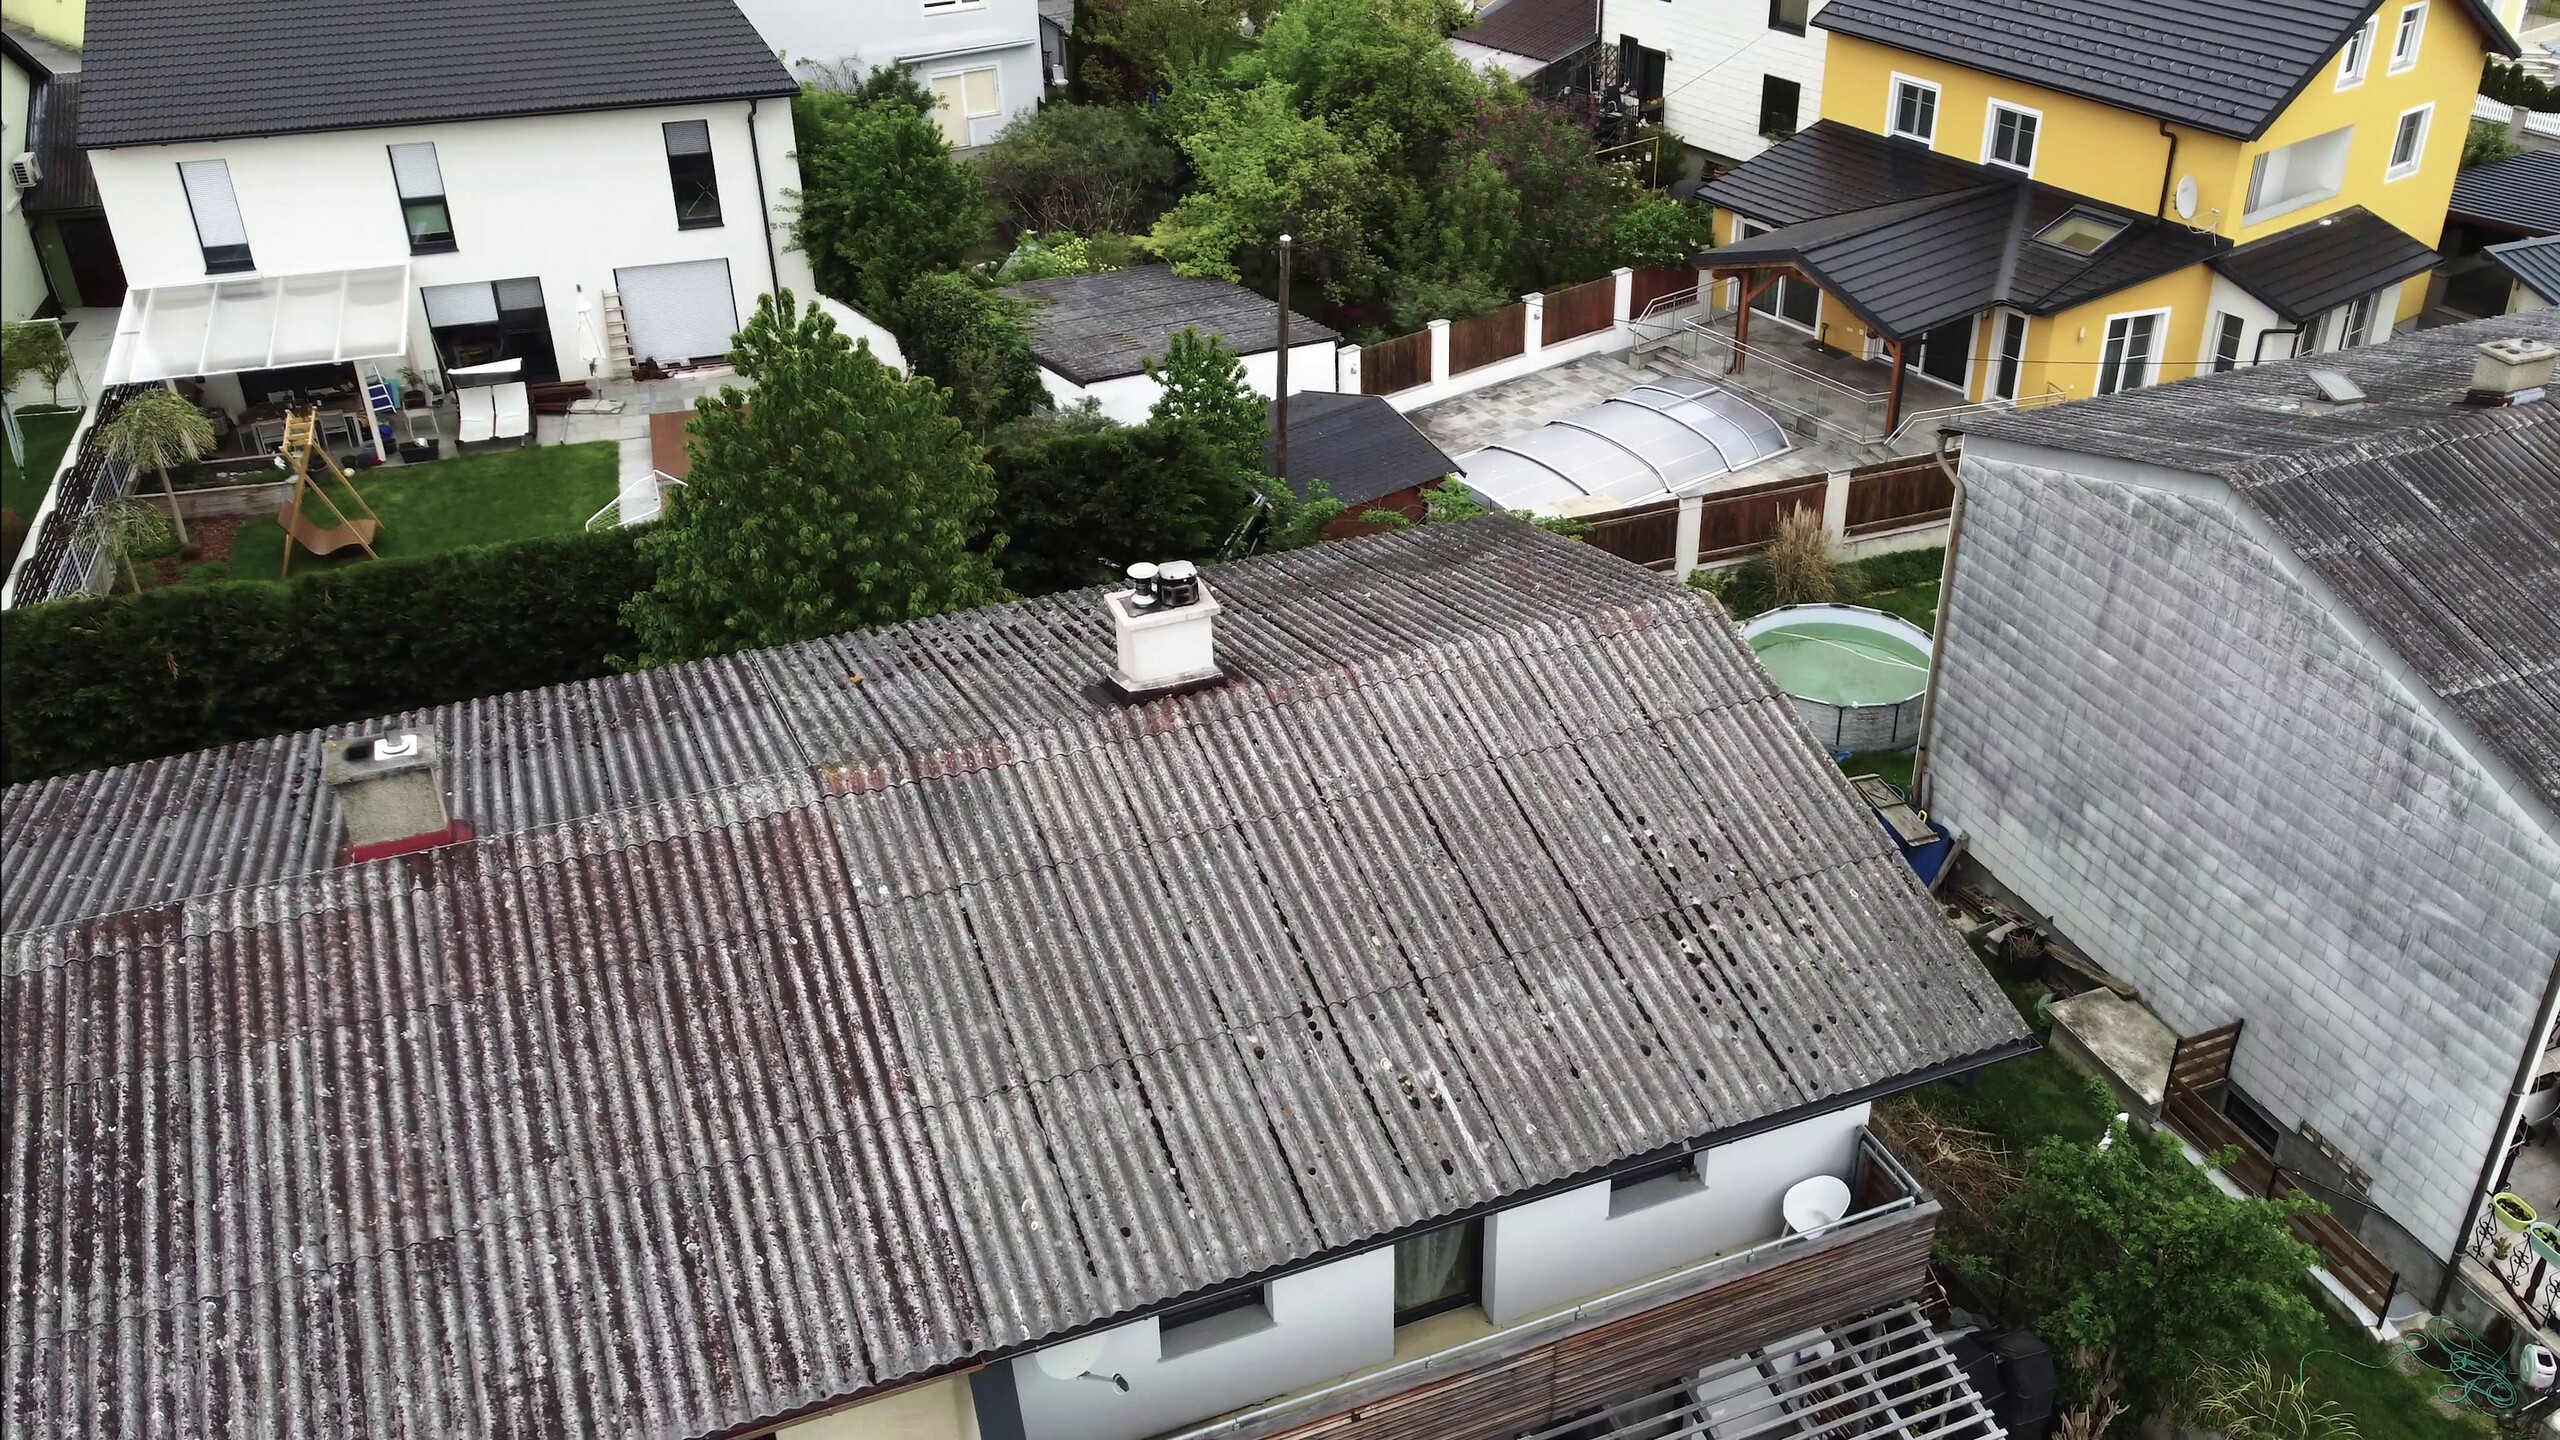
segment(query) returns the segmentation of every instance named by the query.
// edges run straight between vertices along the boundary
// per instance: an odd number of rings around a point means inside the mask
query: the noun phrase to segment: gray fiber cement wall
[[[2441,1256],[2451,1254],[2560,942],[2560,846],[2526,797],[2505,793],[2434,719],[2391,656],[2375,654],[2262,544],[2221,482],[2152,470],[2157,486],[2067,474],[1990,443],[1967,448],[1959,574],[1938,641],[1941,692],[1932,781],[1935,813],[1961,826],[1984,863],[2103,963],[2140,986],[2145,1000],[2182,1035],[2245,1018],[2233,1078],[2288,1127],[2309,1122],[2372,1174],[2371,1201]]]

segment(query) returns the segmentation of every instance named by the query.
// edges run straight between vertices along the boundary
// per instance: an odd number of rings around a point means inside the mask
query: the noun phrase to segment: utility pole
[[[1289,296],[1291,273],[1292,237],[1284,233],[1279,239],[1280,265],[1278,283],[1278,344],[1276,389],[1277,431],[1275,436],[1276,476],[1285,486],[1289,478],[1288,439],[1290,324]]]

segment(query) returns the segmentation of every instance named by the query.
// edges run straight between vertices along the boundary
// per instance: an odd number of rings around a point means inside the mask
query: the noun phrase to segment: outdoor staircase
[[[607,379],[628,379],[633,372],[634,360],[624,308],[618,291],[606,290],[601,293],[603,325],[604,362]]]

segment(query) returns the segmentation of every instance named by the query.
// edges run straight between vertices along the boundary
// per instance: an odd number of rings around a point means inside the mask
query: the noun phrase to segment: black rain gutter
[[[773,224],[757,133],[757,116],[761,96],[749,100],[748,128],[750,139],[750,149],[762,223],[764,243],[768,259],[768,293],[779,294],[778,257],[773,236]]]
[[[2170,142],[2164,166],[2158,201],[2155,206],[2155,218],[2166,218],[2180,145],[2180,137],[2171,129],[2168,121],[2164,118],[2158,120],[2158,132]]]
[[[1728,1145],[1832,1111],[1885,1098],[1931,1083],[1954,1078],[2046,1048],[2031,1036],[1716,1131],[1696,1139],[1675,1143],[1395,1230],[1335,1247],[1231,1281],[1223,1281],[1007,1347],[986,1352],[844,1396],[707,1433],[705,1440],[755,1440],[768,1432],[935,1380],[987,1368],[1091,1333],[1111,1329],[1203,1297],[1255,1287],[1445,1227],[1474,1220],[1687,1153]]]
[[[2556,956],[2535,1014],[2535,1029],[2528,1034],[2511,1089],[2483,1161],[2478,1180],[2461,1215],[2451,1255],[2446,1258],[2446,1271],[2430,1309],[2442,1314],[2457,1279],[2467,1237],[2484,1202],[2497,1181],[2513,1130],[2554,1024],[2556,1005],[2560,1005],[2560,956]]]

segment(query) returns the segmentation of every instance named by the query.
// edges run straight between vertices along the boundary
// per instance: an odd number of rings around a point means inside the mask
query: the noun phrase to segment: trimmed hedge
[[[1223,540],[1251,515],[1255,490],[1211,445],[1188,427],[1154,422],[1138,426],[1061,434],[988,451],[998,499],[988,528],[1007,537],[994,557],[1008,588],[1025,597],[1117,580],[1126,564],[1134,560],[1214,559]]]
[[[615,529],[355,565],[302,575],[287,583],[235,582],[57,602],[0,613],[0,765],[11,783],[472,698],[600,676],[637,648],[619,613],[624,602],[652,581],[631,529]]]

